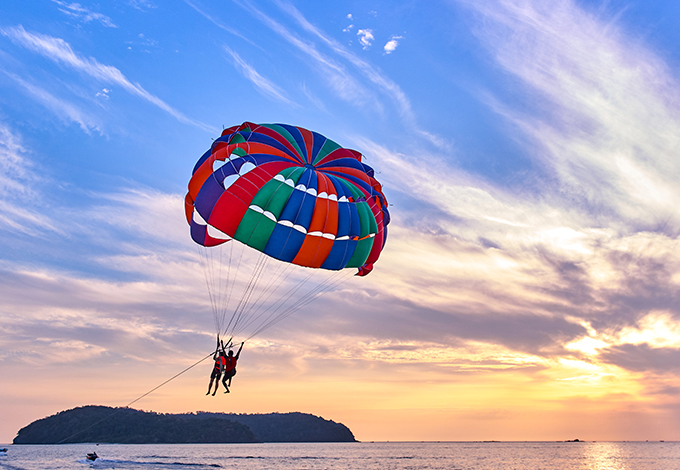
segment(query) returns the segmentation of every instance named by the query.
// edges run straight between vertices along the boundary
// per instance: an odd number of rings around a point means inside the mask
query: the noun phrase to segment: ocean
[[[0,469],[22,470],[107,469],[179,470],[186,469],[291,470],[295,469],[328,470],[553,470],[680,470],[680,442],[375,442],[357,443],[253,444],[185,444],[135,445],[88,444],[9,446],[7,456],[0,456]],[[92,463],[85,459],[85,455],[95,450],[101,458]]]

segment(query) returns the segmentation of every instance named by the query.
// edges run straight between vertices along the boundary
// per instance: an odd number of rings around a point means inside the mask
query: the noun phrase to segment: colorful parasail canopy
[[[371,167],[363,163],[361,153],[343,147],[320,134],[303,128],[284,124],[257,124],[245,122],[225,130],[195,165],[185,200],[186,217],[191,227],[191,236],[196,243],[206,247],[215,246],[234,239],[275,259],[307,267],[335,270],[357,267],[359,276],[368,274],[379,257],[387,237],[386,227],[390,220],[385,197]]]

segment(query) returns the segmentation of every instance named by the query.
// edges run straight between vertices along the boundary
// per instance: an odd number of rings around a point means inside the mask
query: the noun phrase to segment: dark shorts
[[[213,369],[213,370],[210,377],[212,379],[217,378],[218,380],[221,374],[221,373],[220,369]]]
[[[232,377],[236,374],[236,370],[235,369],[231,369],[233,370],[225,371],[223,380],[224,379],[228,379]]]

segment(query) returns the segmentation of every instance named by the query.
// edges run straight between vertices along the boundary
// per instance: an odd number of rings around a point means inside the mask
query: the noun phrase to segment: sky
[[[291,124],[311,129],[363,154],[383,186],[391,216],[386,246],[371,275],[345,278],[334,289],[245,343],[230,395],[204,396],[212,363],[207,359],[135,404],[135,408],[167,413],[202,411],[256,413],[301,411],[346,424],[359,440],[680,440],[680,127],[680,5],[670,1],[513,0],[365,1],[324,2],[287,0],[121,0],[110,2],[36,0],[0,3],[0,402],[3,406],[0,442],[9,443],[23,425],[60,411],[88,404],[124,406],[213,351],[215,330],[201,259],[185,221],[183,200],[194,164],[225,128],[245,122]]]

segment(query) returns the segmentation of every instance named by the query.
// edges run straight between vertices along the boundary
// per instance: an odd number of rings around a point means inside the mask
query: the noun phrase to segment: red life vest
[[[226,364],[226,358],[223,356],[219,356],[215,362],[214,369],[217,371],[222,369],[222,366]]]
[[[225,367],[225,371],[230,371],[234,369],[235,369],[237,361],[236,357],[230,356],[232,357],[226,357]]]

